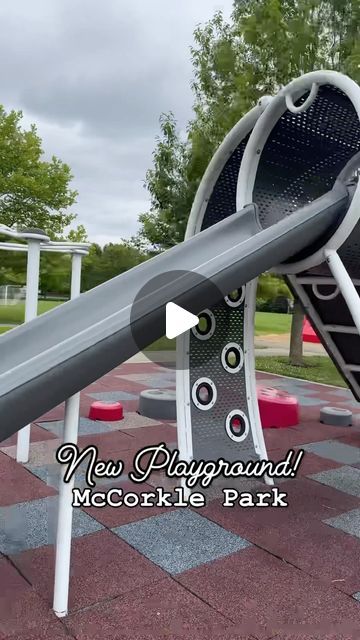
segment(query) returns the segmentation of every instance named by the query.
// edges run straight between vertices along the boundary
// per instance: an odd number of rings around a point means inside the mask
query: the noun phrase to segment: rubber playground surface
[[[52,612],[53,577],[58,475],[60,471],[53,455],[61,443],[63,406],[55,408],[32,427],[31,461],[25,467],[15,462],[15,436],[0,444],[0,639],[24,640],[51,639],[179,639],[300,640],[304,638],[341,640],[360,637],[360,409],[348,390],[259,373],[259,380],[298,395],[301,408],[301,425],[291,429],[268,429],[264,431],[270,460],[281,460],[290,448],[303,447],[306,451],[296,479],[279,481],[278,488],[288,494],[289,507],[223,508],[220,488],[209,490],[204,509],[124,507],[74,508],[69,617],[59,620]],[[136,414],[139,392],[146,388],[175,388],[174,371],[147,362],[125,363],[82,392],[79,446],[97,445],[101,459],[124,460],[124,474],[117,480],[97,483],[96,489],[112,486],[139,492],[172,482],[158,475],[137,487],[126,478],[136,452],[144,446],[163,442],[176,447],[176,424],[147,419]],[[126,419],[117,423],[92,422],[87,417],[93,399],[122,401]],[[321,405],[348,407],[354,411],[354,423],[351,428],[322,425],[318,420]],[[262,484],[249,479],[239,488],[256,492],[269,490]],[[77,473],[76,486],[85,487],[86,481],[83,468]]]

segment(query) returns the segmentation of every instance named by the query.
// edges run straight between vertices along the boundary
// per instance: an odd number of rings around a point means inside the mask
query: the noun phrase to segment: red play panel
[[[317,335],[313,329],[307,318],[305,318],[304,321],[303,326],[303,330],[302,334],[303,342],[314,343],[320,343],[320,341]]]

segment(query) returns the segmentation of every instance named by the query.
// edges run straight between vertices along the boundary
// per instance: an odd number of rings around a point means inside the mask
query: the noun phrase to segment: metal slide
[[[173,300],[195,314],[216,302],[213,284],[224,295],[252,279],[266,270],[304,251],[308,245],[328,234],[330,228],[335,227],[347,211],[351,195],[344,185],[337,182],[333,190],[302,208],[294,215],[263,229],[260,224],[256,206],[252,204],[177,246],[38,318],[4,335],[0,340],[0,441],[103,375],[161,336],[165,333],[165,304]],[[144,336],[144,344],[137,344],[133,336],[131,324],[135,320],[131,310],[137,294],[147,282],[171,271],[175,275],[136,302],[139,311],[135,314],[136,331]],[[193,275],[200,276],[206,279],[194,279]]]

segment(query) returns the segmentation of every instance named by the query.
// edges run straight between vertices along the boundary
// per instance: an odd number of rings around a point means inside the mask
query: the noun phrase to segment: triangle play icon
[[[173,302],[166,303],[166,336],[169,340],[175,338],[198,324],[199,318]]]

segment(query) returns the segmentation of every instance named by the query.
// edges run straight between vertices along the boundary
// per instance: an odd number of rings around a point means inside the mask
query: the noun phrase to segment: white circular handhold
[[[192,400],[195,406],[199,409],[205,411],[209,410],[213,407],[216,402],[217,398],[217,391],[216,387],[214,383],[211,379],[206,377],[202,377],[197,380],[193,385],[192,390]]]
[[[244,412],[238,409],[234,409],[226,416],[225,425],[225,429],[227,434],[231,440],[238,443],[244,441],[248,435],[249,431],[249,422],[247,417]]]

